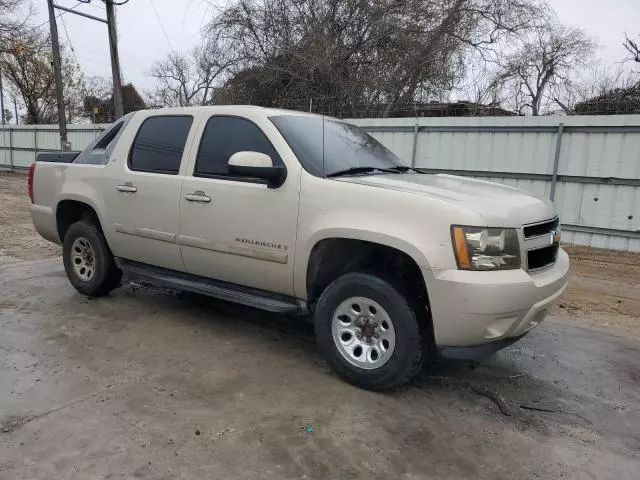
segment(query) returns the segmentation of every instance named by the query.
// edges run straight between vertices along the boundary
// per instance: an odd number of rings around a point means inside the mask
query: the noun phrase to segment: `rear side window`
[[[99,165],[105,165],[108,163],[112,148],[115,144],[115,141],[128,119],[125,119],[112,126],[103,132],[84,150],[74,159],[73,163]]]
[[[131,170],[157,173],[174,174],[178,173],[187,138],[193,121],[192,116],[158,116],[149,118],[143,122],[134,141],[129,158],[129,166]]]
[[[120,122],[111,128],[112,129],[107,130],[96,144],[94,149],[107,149],[118,134],[124,123],[125,122]]]
[[[241,151],[253,151],[265,154],[270,156],[274,165],[283,165],[282,161],[271,143],[259,127],[249,120],[240,117],[220,116],[213,116],[208,121],[204,130],[199,149],[194,174],[195,176],[212,177],[232,177],[238,179],[242,178],[228,171],[228,159],[234,154]]]

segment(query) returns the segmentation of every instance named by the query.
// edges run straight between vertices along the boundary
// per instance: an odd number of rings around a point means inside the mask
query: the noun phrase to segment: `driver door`
[[[293,296],[293,265],[297,223],[300,171],[290,168],[285,182],[279,188],[268,188],[265,181],[232,173],[228,166],[229,157],[242,150],[268,154],[274,165],[284,165],[282,158],[264,131],[255,122],[243,117],[216,114],[203,123],[201,140],[192,169],[183,179],[180,207],[179,241],[184,264],[189,273],[241,285],[264,289],[267,284],[271,291]]]

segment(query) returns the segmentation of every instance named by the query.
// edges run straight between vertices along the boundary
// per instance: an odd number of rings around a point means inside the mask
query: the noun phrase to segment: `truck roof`
[[[270,108],[252,105],[218,105],[216,106],[200,106],[178,107],[169,107],[154,109],[149,109],[141,110],[135,113],[143,112],[147,115],[151,113],[156,114],[175,114],[179,113],[186,114],[190,114],[204,111],[212,114],[219,113],[244,115],[251,114],[261,114],[265,116],[286,115],[317,117],[327,117],[321,115],[300,111],[274,108]]]

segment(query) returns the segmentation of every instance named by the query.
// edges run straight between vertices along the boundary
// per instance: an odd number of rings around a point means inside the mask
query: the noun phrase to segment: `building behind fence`
[[[399,156],[405,163],[433,173],[450,173],[489,180],[517,187],[536,195],[552,199],[562,220],[564,242],[627,251],[640,251],[640,115],[620,116],[520,117],[421,118],[355,119],[350,121],[364,128]],[[49,151],[58,149],[59,137],[55,126],[6,126],[0,130],[0,168],[26,168],[35,159],[35,151]],[[100,125],[78,125],[69,127],[69,138],[74,149],[82,149],[106,126]]]

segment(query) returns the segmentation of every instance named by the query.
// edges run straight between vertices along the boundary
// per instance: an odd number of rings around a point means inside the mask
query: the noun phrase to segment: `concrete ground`
[[[424,371],[411,385],[392,392],[374,393],[352,388],[331,373],[317,351],[308,321],[282,318],[204,298],[145,287],[125,286],[96,301],[81,296],[69,285],[56,249],[38,243],[27,219],[8,209],[7,190],[0,189],[0,479],[229,479],[262,478],[356,479],[360,478],[437,479],[636,479],[640,477],[640,341],[638,337],[637,277],[622,276],[613,305],[622,310],[583,312],[574,294],[540,328],[481,366],[450,362]],[[603,288],[594,276],[608,268],[603,263],[572,282],[575,289]],[[28,256],[22,256],[17,235],[24,239]],[[634,256],[624,275],[634,274]],[[616,276],[599,282],[611,288]]]

